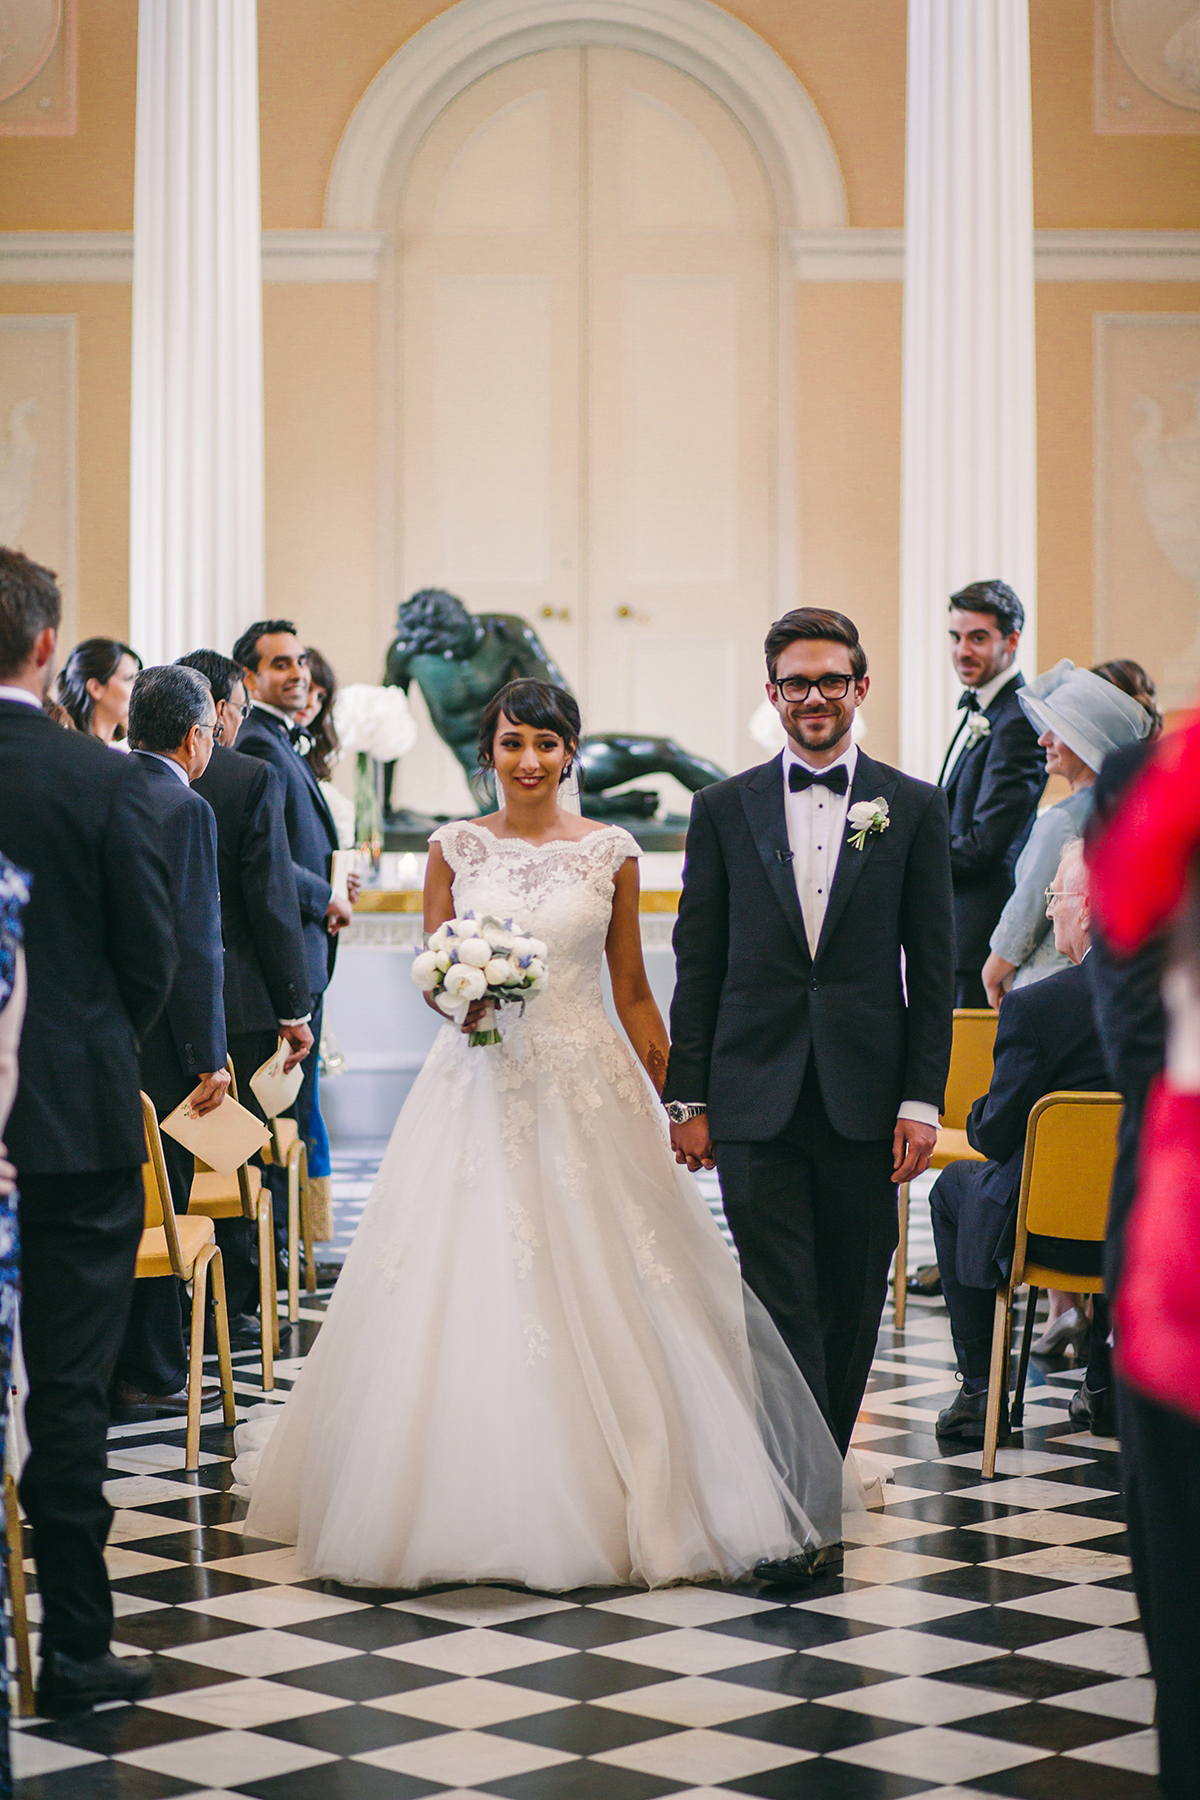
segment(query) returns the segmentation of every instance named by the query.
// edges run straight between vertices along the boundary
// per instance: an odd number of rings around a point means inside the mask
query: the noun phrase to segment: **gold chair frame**
[[[272,1138],[262,1151],[265,1160],[287,1170],[288,1193],[288,1320],[293,1323],[299,1319],[299,1244],[303,1242],[305,1270],[305,1292],[315,1294],[317,1286],[308,1181],[307,1148],[294,1120],[284,1117],[276,1117],[268,1120]]]
[[[1018,1428],[1023,1418],[1024,1393],[1038,1295],[1046,1287],[1089,1293],[1103,1292],[1103,1277],[1079,1275],[1027,1259],[1029,1230],[1039,1236],[1104,1243],[1122,1100],[1116,1092],[1060,1090],[1042,1097],[1031,1110],[1027,1127],[1012,1263],[1008,1280],[997,1288],[982,1462],[983,1479],[994,1478],[1002,1394],[1007,1395],[1013,1304],[1017,1288],[1028,1286],[1011,1419]],[[1064,1167],[1069,1171],[1069,1186],[1061,1178]]]
[[[33,1669],[27,1605],[22,1527],[16,1483],[10,1472],[4,1474],[5,1545],[8,1580],[8,1590],[12,1613],[12,1632],[17,1659],[18,1717],[31,1717],[35,1715]]]

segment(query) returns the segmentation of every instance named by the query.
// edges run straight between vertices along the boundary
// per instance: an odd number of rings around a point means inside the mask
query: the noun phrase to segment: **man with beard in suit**
[[[22,1338],[29,1385],[25,1416],[31,1448],[19,1491],[30,1524],[43,1614],[38,1712],[52,1716],[150,1692],[149,1659],[113,1656],[110,1649],[113,1613],[104,1549],[112,1514],[105,1495],[110,1384],[129,1311],[144,1213],[141,1168],[146,1150],[139,1096],[138,1039],[150,1031],[173,981],[178,956],[167,869],[140,760],[114,754],[89,734],[61,730],[41,709],[52,671],[62,602],[52,574],[16,551],[0,548],[0,846],[33,880],[24,920],[28,1002],[21,1047],[19,1088],[7,1129],[8,1151],[18,1170],[23,1299]]]
[[[312,1011],[310,1027],[315,1045],[320,1045],[324,993],[333,972],[337,933],[352,921],[352,905],[332,893],[332,855],[338,846],[337,831],[317,781],[299,747],[303,735],[293,722],[308,695],[307,655],[290,620],[258,620],[244,632],[233,647],[233,658],[243,670],[251,709],[239,736],[239,753],[266,762],[283,782],[285,823],[304,933]],[[318,1058],[315,1054],[306,1059],[295,1111],[300,1133],[312,1148],[311,1119]],[[357,892],[356,878],[351,878],[351,897]],[[276,1220],[277,1243],[283,1221]]]
[[[939,790],[865,756],[852,741],[852,720],[869,687],[866,656],[852,621],[837,612],[802,607],[777,620],[766,637],[767,693],[788,734],[781,757],[699,791],[693,803],[675,945],[677,977],[671,1012],[671,1053],[664,1092],[678,1162],[719,1169],[726,1213],[748,1283],[766,1307],[845,1453],[868,1377],[897,1237],[896,1186],[926,1169],[934,1148],[950,1053],[953,988],[951,898],[945,797]],[[825,1570],[840,1560],[840,1547],[822,1547],[810,1561]]]
[[[990,953],[990,938],[1013,887],[1013,868],[1031,827],[1046,779],[1045,756],[1016,698],[1024,679],[1014,665],[1025,614],[1019,598],[1003,581],[976,582],[951,596],[949,630],[952,662],[963,689],[959,720],[938,780],[947,793],[950,815],[950,858],[954,895],[956,1007],[985,1007],[988,1003],[980,974]]]
[[[274,1053],[280,1037],[289,1047],[285,1070],[307,1057],[312,1046],[311,1000],[303,930],[284,815],[284,791],[280,778],[267,763],[240,754],[233,748],[248,709],[242,671],[237,662],[212,650],[197,650],[177,660],[181,666],[196,670],[209,681],[217,714],[216,743],[207,768],[194,780],[194,788],[210,805],[216,818],[218,871],[224,952],[224,1006],[228,1046],[241,1105],[263,1116],[249,1079]],[[258,1336],[259,1279],[253,1255],[254,1231],[250,1220],[230,1219],[217,1221],[217,1239],[223,1255],[231,1331],[245,1340]],[[261,1171],[271,1190],[276,1219],[286,1218],[286,1172],[272,1163]]]
[[[140,1059],[141,1083],[161,1122],[186,1098],[201,1117],[221,1104],[230,1085],[223,1007],[223,967],[214,818],[210,807],[189,785],[208,765],[217,717],[208,682],[194,671],[167,665],[141,670],[132,688],[129,721],[131,755],[146,779],[159,842],[167,858],[180,958],[161,1016],[143,1040]],[[188,1359],[182,1286],[176,1277],[170,1276],[138,1281],[118,1362],[113,1417],[128,1422],[186,1413]],[[164,1132],[163,1151],[175,1213],[188,1211],[194,1168],[193,1154]]]

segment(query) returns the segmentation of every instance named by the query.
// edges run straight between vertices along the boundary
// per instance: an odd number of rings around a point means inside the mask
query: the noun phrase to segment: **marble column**
[[[950,735],[959,689],[948,664],[946,611],[950,592],[974,580],[998,576],[1015,588],[1027,611],[1021,663],[1031,666],[1036,653],[1036,448],[1031,110],[1027,0],[908,0],[901,596],[901,765],[912,774],[935,779]]]
[[[228,652],[240,628],[263,613],[264,592],[263,395],[257,18],[255,0],[140,0],[137,86],[132,357],[130,641],[151,664],[201,646]]]

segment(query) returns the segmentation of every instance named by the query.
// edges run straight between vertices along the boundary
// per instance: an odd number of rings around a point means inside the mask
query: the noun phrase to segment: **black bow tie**
[[[796,763],[792,763],[789,769],[789,789],[793,792],[803,792],[815,785],[822,785],[835,794],[846,794],[849,784],[847,770],[844,763],[822,772],[809,770]]]
[[[312,747],[312,739],[304,728],[299,726],[292,726],[288,730],[289,741],[301,756],[305,756]]]
[[[978,696],[974,690],[968,689],[963,692],[957,704],[959,710],[976,711],[981,710]]]

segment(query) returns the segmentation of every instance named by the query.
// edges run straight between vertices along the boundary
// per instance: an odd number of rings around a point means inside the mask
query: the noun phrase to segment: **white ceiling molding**
[[[131,283],[133,267],[133,236],[132,232],[0,232],[0,283],[47,284]],[[268,283],[372,282],[377,278],[379,257],[388,239],[384,232],[315,230],[264,230],[262,238],[263,280]]]
[[[698,80],[727,105],[749,135],[765,165],[780,228],[844,226],[848,214],[837,152],[813,103],[794,73],[754,32],[708,0],[462,0],[415,33],[377,74],[353,112],[337,149],[326,195],[326,226],[355,230],[387,228],[394,219],[406,171],[417,145],[438,114],[471,83],[497,67],[537,51],[576,45],[610,45],[652,55]]]

